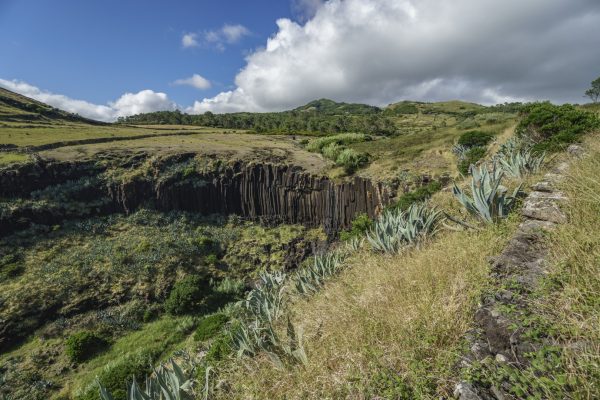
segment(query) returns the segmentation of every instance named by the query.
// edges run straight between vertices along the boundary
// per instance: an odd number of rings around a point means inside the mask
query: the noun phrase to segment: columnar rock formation
[[[114,180],[103,178],[105,168],[89,163],[53,163],[41,161],[16,168],[0,170],[0,197],[25,200],[0,211],[0,234],[8,234],[31,223],[44,224],[56,224],[67,218],[85,217],[91,214],[114,212],[129,212],[146,205],[163,211],[178,210],[198,212],[206,215],[215,214],[229,215],[234,214],[244,218],[270,223],[301,224],[312,227],[322,226],[329,235],[334,235],[341,229],[348,229],[357,213],[365,213],[372,217],[376,216],[390,200],[390,193],[382,185],[360,177],[337,183],[326,177],[311,175],[298,167],[272,164],[246,164],[240,162],[200,172],[193,168],[185,173],[173,173],[172,169],[193,158],[195,154],[179,154],[158,160],[142,173]],[[28,200],[32,198],[32,192],[61,184],[70,186],[69,193],[61,196],[60,201],[48,200],[41,208]],[[76,207],[80,210],[89,209],[89,213],[78,215],[60,211],[71,202],[77,202],[82,205],[102,201],[92,207]],[[78,185],[80,179],[88,180],[85,187]],[[38,191],[37,199],[44,198]],[[62,188],[53,191],[64,193]],[[96,183],[90,188],[90,180]]]
[[[352,220],[357,213],[365,213],[373,217],[388,204],[390,197],[388,191],[380,184],[356,176],[349,182],[336,183],[325,177],[310,175],[299,168],[285,165],[236,163],[222,171],[199,174],[190,179],[182,179],[178,176],[166,179],[134,179],[109,188],[111,196],[127,212],[136,208],[142,203],[152,198],[157,209],[170,210],[174,209],[199,212],[203,214],[235,214],[249,219],[260,220],[271,223],[283,223],[302,224],[308,226],[323,226],[326,232],[332,234],[341,229],[349,228]]]

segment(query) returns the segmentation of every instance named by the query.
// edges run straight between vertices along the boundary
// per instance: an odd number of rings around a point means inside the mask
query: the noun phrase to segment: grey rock
[[[524,203],[522,211],[522,215],[528,218],[545,221],[553,222],[559,224],[567,223],[567,218],[555,202],[547,199],[543,199],[527,198]]]
[[[456,399],[463,400],[483,400],[483,398],[479,396],[473,386],[469,383],[464,381],[457,384],[454,391],[454,395]]]

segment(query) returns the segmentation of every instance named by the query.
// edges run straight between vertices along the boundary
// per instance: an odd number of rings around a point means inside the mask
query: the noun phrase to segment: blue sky
[[[0,86],[88,117],[109,121],[121,116],[150,111],[179,109],[189,113],[251,111],[274,111],[292,108],[318,98],[381,105],[402,100],[439,101],[456,99],[488,104],[516,101],[549,100],[556,102],[585,102],[583,92],[600,72],[600,0],[237,0],[206,1],[110,0],[0,0]]]
[[[251,0],[192,1],[70,0],[0,0],[0,77],[7,79],[18,79],[53,92],[98,103],[117,98],[124,92],[137,92],[146,88],[167,93],[178,104],[190,104],[200,96],[211,96],[230,87],[238,70],[244,66],[244,55],[265,43],[267,37],[276,30],[275,20],[280,17],[292,17],[291,4],[286,1]],[[220,50],[213,44],[201,44],[193,48],[182,48],[182,34],[196,32],[201,43],[203,33],[221,29],[224,24],[245,26],[250,32],[235,43],[227,43]],[[171,85],[175,80],[187,78],[197,73],[214,83],[211,88],[201,92],[192,87]]]

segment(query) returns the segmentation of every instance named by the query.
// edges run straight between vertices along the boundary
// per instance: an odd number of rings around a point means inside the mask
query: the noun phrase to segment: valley
[[[321,99],[282,113],[186,114],[168,111],[130,116],[110,124],[90,121],[0,88],[0,399],[125,400],[133,382],[161,375],[154,368],[164,362],[170,372],[180,368],[183,399],[451,398],[458,382],[468,382],[483,396],[498,390],[517,399],[521,387],[508,381],[569,375],[564,384],[527,387],[532,398],[549,398],[548,393],[595,393],[593,366],[573,359],[598,356],[593,347],[561,352],[550,373],[546,361],[525,361],[507,373],[501,363],[461,365],[468,337],[475,334],[474,314],[479,301],[493,290],[489,260],[503,251],[519,229],[522,199],[547,171],[562,162],[573,163],[585,181],[568,180],[563,189],[574,200],[597,208],[597,181],[589,173],[597,159],[598,115],[593,107],[514,103],[487,107],[460,101],[434,103],[404,101],[381,108]],[[537,321],[526,315],[515,332],[536,333],[536,350],[565,349],[581,336],[571,321],[558,336],[556,316],[546,310]],[[592,242],[594,235],[569,204],[564,212],[573,220],[548,239],[564,248],[585,231]],[[594,343],[597,309],[593,307],[595,277],[561,285],[588,285],[589,297],[578,304],[589,318],[584,340]],[[563,305],[568,293],[542,285],[529,290],[527,296],[550,296]],[[554,265],[585,257],[579,248],[572,253],[552,252]],[[576,142],[590,157],[574,159],[566,149]],[[589,276],[595,270],[593,258],[584,260]],[[559,281],[565,277],[552,270],[550,278]]]

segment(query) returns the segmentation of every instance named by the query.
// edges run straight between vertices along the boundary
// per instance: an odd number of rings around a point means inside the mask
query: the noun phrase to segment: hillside
[[[41,113],[25,122],[7,119],[0,128],[3,163],[0,168],[0,393],[9,399],[101,400],[98,382],[118,400],[124,400],[133,375],[139,383],[160,363],[182,367],[176,378],[191,398],[237,399],[348,398],[424,399],[453,398],[455,388],[470,388],[483,396],[501,392],[505,398],[593,398],[600,392],[594,361],[598,356],[598,278],[596,246],[597,202],[598,117],[577,107],[545,103],[488,107],[456,101],[440,103],[401,102],[373,112],[366,107],[320,100],[287,114],[308,122],[317,114],[330,124],[344,114],[355,122],[385,116],[393,126],[393,132],[260,133],[194,125],[96,125]],[[519,260],[524,227],[541,220],[540,209],[550,210],[557,223],[548,232],[524,239],[544,249],[548,270],[534,281],[523,264],[509,275],[498,271],[501,259],[513,254]],[[480,357],[469,354],[470,344],[495,333],[499,346]],[[508,337],[522,347],[509,351],[500,345]],[[545,173],[565,176],[550,189]],[[492,191],[476,196],[477,187]],[[564,152],[573,142],[583,146]]]

